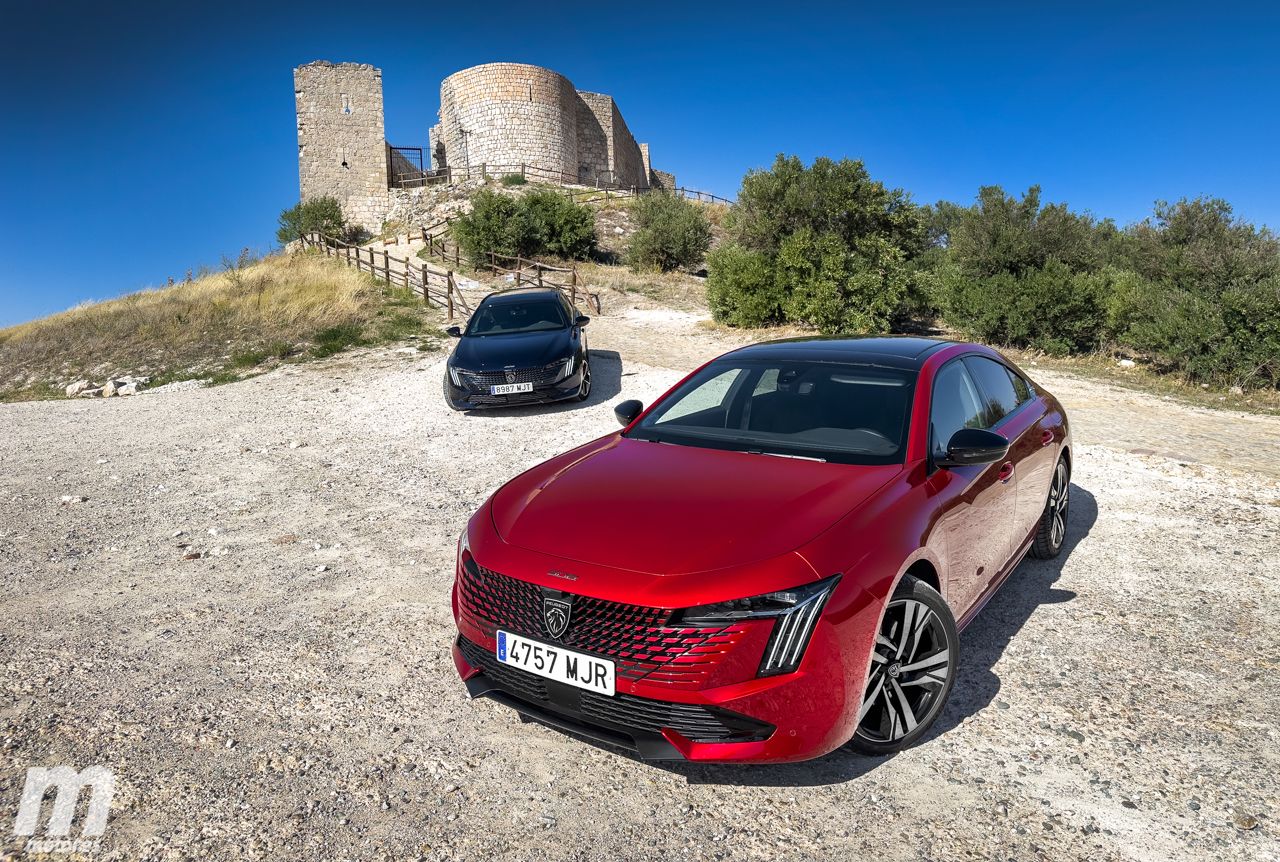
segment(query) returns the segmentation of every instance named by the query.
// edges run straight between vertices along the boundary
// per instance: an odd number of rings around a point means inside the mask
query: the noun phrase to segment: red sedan
[[[453,657],[472,697],[489,696],[536,720],[633,750],[644,759],[780,763],[816,757],[847,744],[860,753],[886,754],[922,738],[945,705],[958,665],[958,631],[970,622],[1028,552],[1043,559],[1059,554],[1065,537],[1071,457],[1067,419],[1059,402],[1001,355],[983,346],[920,338],[792,339],[729,352],[695,371],[646,410],[633,400],[615,408],[624,429],[551,459],[506,483],[473,516],[460,539],[452,604],[459,632]]]

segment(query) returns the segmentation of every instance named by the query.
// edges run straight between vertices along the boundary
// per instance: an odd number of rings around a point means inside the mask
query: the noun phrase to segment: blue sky
[[[0,326],[181,277],[243,247],[270,248],[278,212],[298,199],[292,67],[316,59],[365,61],[383,68],[388,139],[394,144],[423,146],[437,110],[439,80],[462,67],[501,59],[554,67],[584,89],[612,93],[638,140],[650,142],[655,166],[675,172],[682,184],[732,196],[745,170],[769,164],[777,152],[862,158],[875,178],[908,189],[917,201],[970,201],[982,183],[1020,190],[1039,182],[1047,199],[1126,222],[1143,218],[1155,200],[1204,195],[1224,197],[1253,222],[1280,225],[1280,5],[1164,3],[1124,10],[1117,4],[927,4],[683,3],[561,4],[345,4],[25,3],[4,0],[0,55],[5,107],[0,143]]]

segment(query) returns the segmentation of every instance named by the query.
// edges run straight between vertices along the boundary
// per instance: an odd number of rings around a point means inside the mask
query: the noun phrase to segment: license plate
[[[615,695],[615,666],[613,662],[529,639],[517,634],[498,630],[496,654],[499,662],[524,670],[539,676],[610,696]]]
[[[492,395],[503,395],[516,393],[531,392],[534,388],[532,382],[521,383],[494,385],[490,387]]]

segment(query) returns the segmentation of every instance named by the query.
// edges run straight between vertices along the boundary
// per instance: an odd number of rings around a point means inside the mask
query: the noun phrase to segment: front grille
[[[514,383],[531,383],[536,386],[550,385],[555,382],[563,368],[563,360],[540,367],[504,370],[500,371],[471,371],[459,369],[458,374],[461,381],[471,390],[487,391],[490,386]]]
[[[538,708],[573,713],[584,721],[629,734],[659,735],[663,728],[674,730],[692,742],[746,742],[767,739],[775,729],[773,725],[714,706],[665,702],[623,694],[608,696],[593,692],[575,689],[570,693],[577,698],[576,709],[552,701],[546,682],[533,674],[501,664],[491,652],[460,636],[457,643],[467,663],[483,672],[500,688],[518,699]]]
[[[746,630],[739,624],[698,627],[671,624],[673,611],[573,595],[569,629],[559,638],[553,638],[546,627],[542,607],[543,590],[539,586],[489,570],[468,559],[459,582],[461,612],[469,623],[491,636],[498,628],[558,642],[569,648],[614,659],[618,674],[626,679],[658,682],[682,689],[702,689],[714,664],[743,638]]]

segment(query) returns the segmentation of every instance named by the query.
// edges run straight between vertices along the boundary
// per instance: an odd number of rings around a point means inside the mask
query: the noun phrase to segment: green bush
[[[770,262],[764,253],[745,249],[735,244],[725,244],[710,252],[708,256],[707,300],[714,318],[731,326],[756,327],[779,323],[784,320],[783,307],[787,295],[776,283]]]
[[[638,227],[631,240],[627,258],[634,269],[655,268],[665,272],[681,268],[693,268],[702,262],[711,243],[711,226],[702,209],[683,197],[663,192],[652,192],[635,200],[631,210]]]
[[[469,259],[477,266],[487,265],[489,252],[511,256],[555,255],[570,259],[586,259],[595,248],[594,216],[590,208],[578,205],[555,191],[543,189],[515,198],[482,188],[471,198],[472,210],[455,220],[452,227],[453,235]]]
[[[860,161],[819,159],[807,168],[798,158],[779,156],[770,171],[752,171],[744,178],[738,201],[724,221],[731,240],[708,259],[708,294],[715,319],[736,326],[788,321],[809,325],[827,333],[859,333],[885,331],[897,320],[933,302],[920,292],[932,290],[932,279],[922,274],[915,260],[929,249],[929,225],[925,215],[903,192],[873,180]]]
[[[550,189],[537,189],[519,197],[518,204],[520,217],[524,224],[526,240],[524,255],[552,254],[567,259],[586,259],[593,253],[596,243],[594,212],[590,207],[577,204],[561,193]]]
[[[318,232],[334,238],[345,239],[349,236],[350,232],[338,201],[332,197],[325,196],[302,202],[280,213],[277,239],[282,246],[298,239],[307,233]]]
[[[522,186],[526,184],[526,177],[522,174],[510,173],[502,176],[500,181],[503,186],[511,187],[512,186]]]
[[[1098,349],[1104,341],[1108,314],[1106,300],[1122,274],[1110,269],[1095,273],[1074,273],[1064,263],[1051,259],[1041,268],[1028,269],[1019,275],[1003,272],[985,277],[974,277],[957,268],[949,268],[940,274],[941,301],[945,318],[977,339],[1006,345],[1037,348],[1058,355]]]

